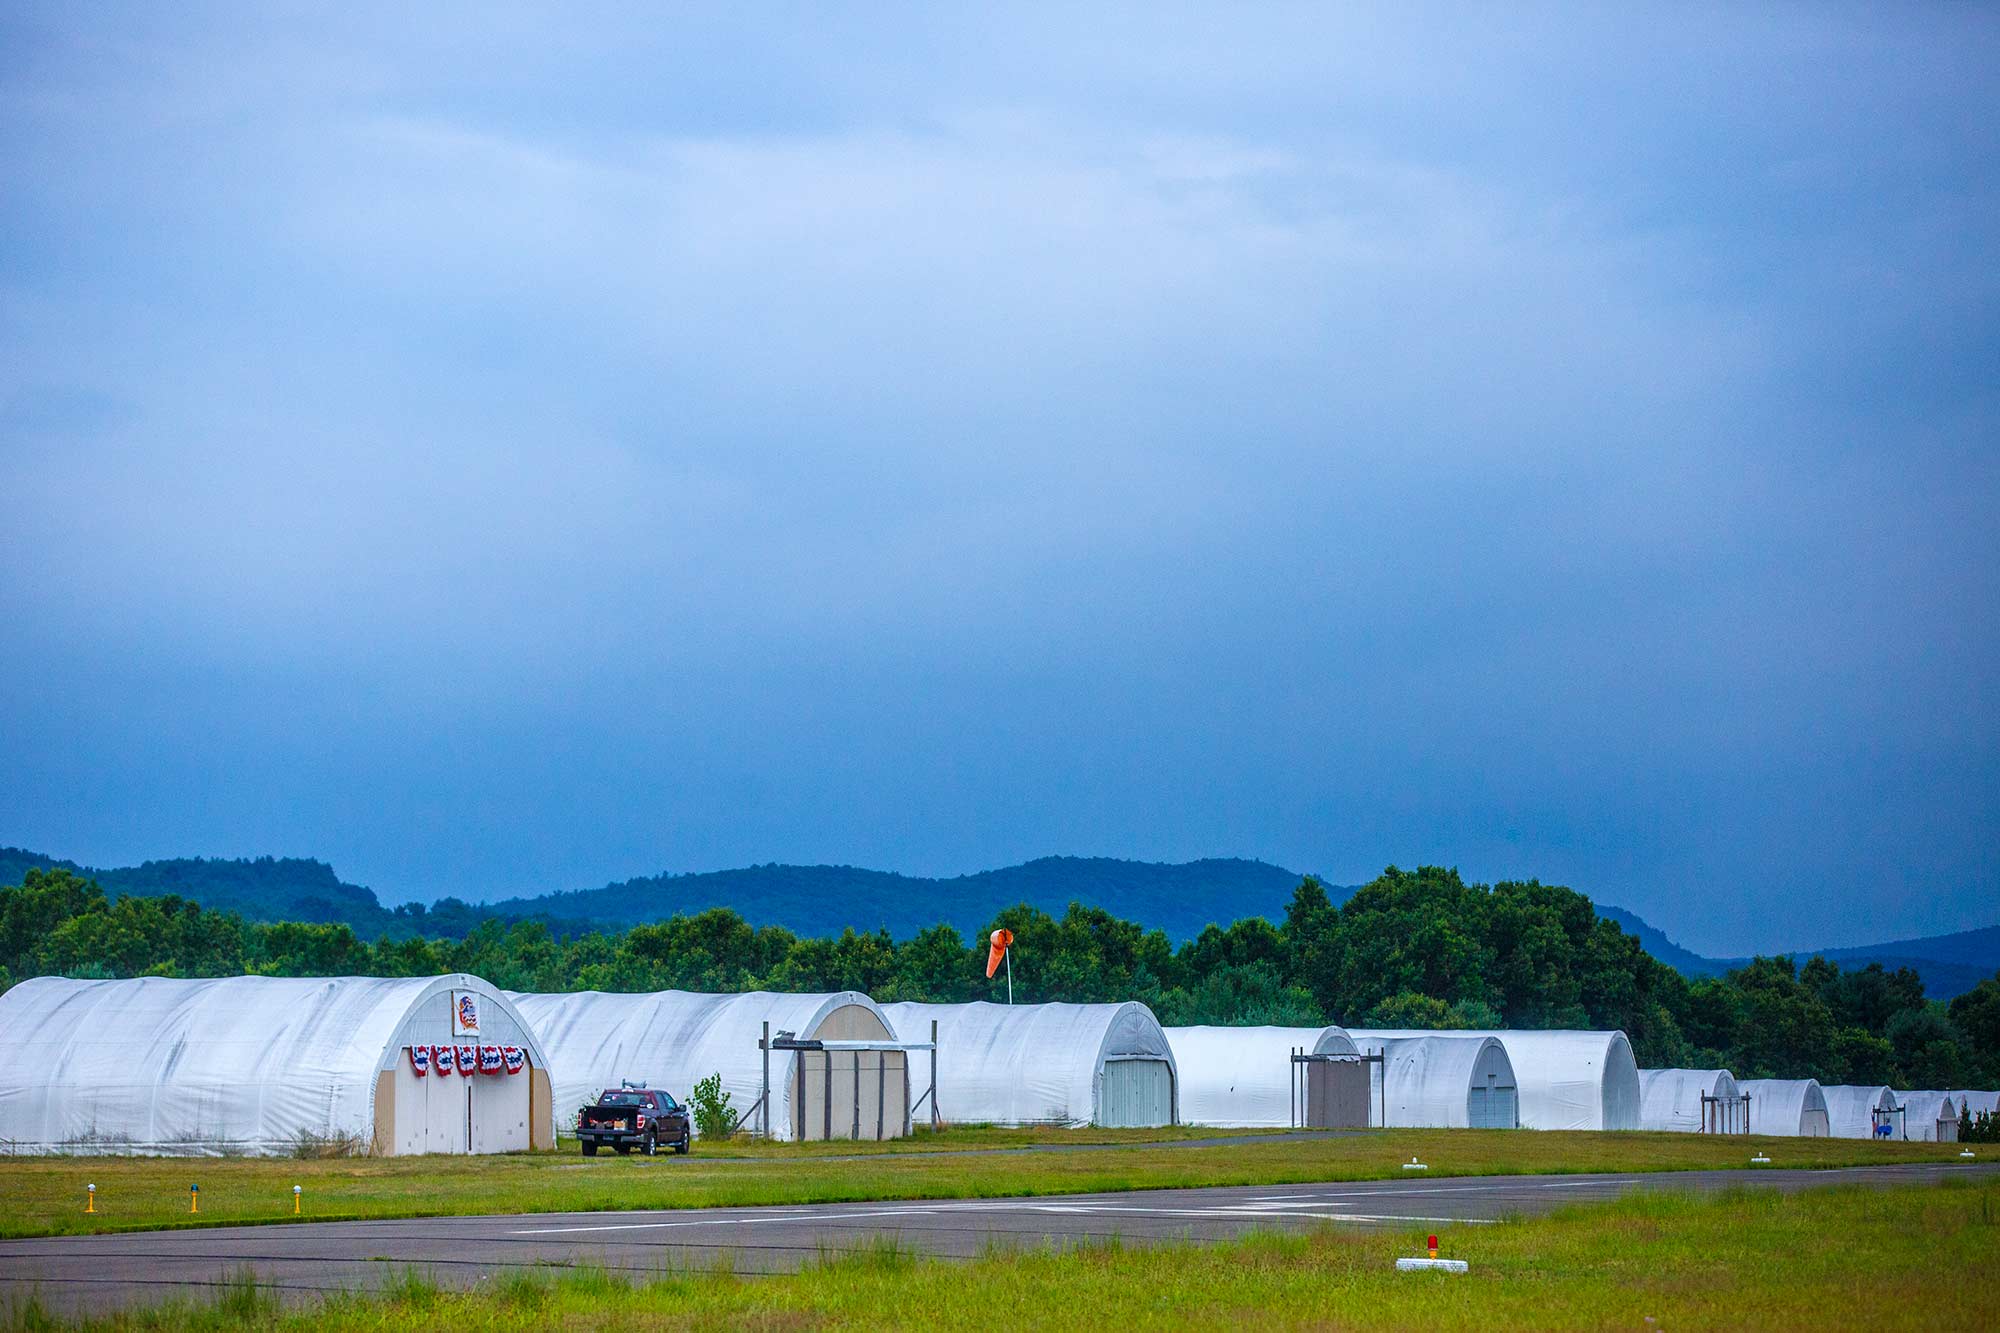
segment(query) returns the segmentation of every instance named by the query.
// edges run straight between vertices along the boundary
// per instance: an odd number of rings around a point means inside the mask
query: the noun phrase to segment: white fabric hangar
[[[1364,1053],[1381,1053],[1383,1062],[1371,1065],[1371,1124],[1381,1127],[1519,1128],[1517,1079],[1505,1047],[1494,1038],[1444,1034],[1380,1038],[1364,1033],[1352,1033]]]
[[[1956,1142],[1959,1135],[1959,1103],[1952,1093],[1938,1090],[1895,1091],[1899,1105],[1904,1108],[1902,1132],[1910,1141]]]
[[[1694,1133],[1703,1132],[1732,1132],[1743,1128],[1740,1115],[1729,1114],[1739,1103],[1740,1094],[1736,1080],[1728,1069],[1641,1069],[1640,1074],[1641,1097],[1640,1128],[1645,1130]]]
[[[1637,1065],[1628,1039],[1622,1031],[1537,1030],[1439,1031],[1350,1029],[1356,1040],[1364,1045],[1378,1039],[1435,1036],[1489,1036],[1503,1043],[1518,1081],[1520,1124],[1525,1128],[1552,1130],[1624,1130],[1641,1128],[1641,1096]]]
[[[567,1126],[581,1107],[626,1081],[664,1090],[685,1102],[697,1082],[716,1073],[745,1129],[765,1127],[757,1108],[767,1069],[759,1045],[766,1023],[774,1040],[786,1032],[801,1041],[877,1043],[877,1049],[772,1050],[769,1061],[770,1135],[781,1140],[898,1138],[908,1133],[909,1073],[906,1052],[880,1048],[896,1040],[896,1033],[875,1001],[860,992],[807,993],[755,992],[728,994],[672,990],[646,993],[509,993],[555,1060],[557,1117]]]
[[[1223,1127],[1289,1127],[1296,1123],[1316,1124],[1332,1116],[1316,1116],[1300,1104],[1292,1057],[1294,1050],[1310,1055],[1359,1057],[1360,1051],[1345,1029],[1339,1027],[1189,1026],[1165,1029],[1179,1076],[1179,1112],[1182,1123]],[[1359,1083],[1357,1105],[1360,1126],[1366,1126],[1366,1070],[1354,1070]]]
[[[1895,1113],[1898,1103],[1892,1090],[1886,1086],[1833,1085],[1820,1088],[1828,1116],[1830,1136],[1866,1139],[1876,1138],[1876,1125],[1887,1124],[1898,1137],[1901,1131]]]
[[[1750,1131],[1755,1134],[1801,1137],[1826,1137],[1831,1133],[1828,1107],[1821,1085],[1815,1080],[1739,1080],[1739,1089],[1750,1097]]]
[[[969,1004],[894,1003],[884,1007],[894,1026],[913,1040],[928,1040],[933,1019],[938,1023],[938,1111],[945,1120],[955,1123],[1098,1125],[1108,1127],[1149,1127],[1178,1123],[1178,1078],[1174,1052],[1152,1011],[1144,1004]]]
[[[457,974],[416,979],[235,977],[218,979],[29,980],[0,995],[0,1139],[11,1151],[285,1154],[312,1140],[378,1154],[485,1153],[554,1147],[554,1124],[547,1061],[532,1032],[504,996],[478,977]]]

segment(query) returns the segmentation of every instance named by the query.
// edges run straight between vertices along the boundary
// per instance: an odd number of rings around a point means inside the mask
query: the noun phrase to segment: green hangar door
[[[1165,1061],[1139,1058],[1114,1059],[1104,1063],[1099,1120],[1100,1127],[1156,1127],[1174,1124],[1173,1072]]]

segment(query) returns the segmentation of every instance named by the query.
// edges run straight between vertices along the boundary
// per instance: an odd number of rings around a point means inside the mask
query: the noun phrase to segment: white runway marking
[[[908,1215],[927,1215],[938,1210],[922,1207],[843,1213],[795,1213],[746,1217],[696,1218],[672,1221],[592,1225],[516,1230],[511,1235],[554,1235],[617,1231],[660,1229],[696,1226],[744,1225],[802,1220],[841,1220]]]
[[[1050,1205],[1037,1205],[1028,1211],[1056,1214],[1098,1215],[1113,1214],[1239,1219],[1244,1218],[1262,1219],[1296,1217],[1340,1220],[1347,1215],[1327,1212],[1280,1211],[1262,1208],[1234,1208],[1223,1206],[1207,1208],[1107,1206],[1095,1205]]]

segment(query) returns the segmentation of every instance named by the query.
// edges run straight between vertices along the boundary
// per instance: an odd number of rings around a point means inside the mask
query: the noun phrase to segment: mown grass
[[[691,1157],[581,1157],[573,1152],[499,1156],[308,1160],[236,1159],[0,1158],[0,1237],[188,1226],[390,1217],[676,1208],[1057,1194],[1135,1189],[1397,1178],[1403,1161],[1420,1156],[1434,1176],[1743,1167],[1760,1148],[1776,1166],[1825,1167],[1872,1163],[1956,1160],[1957,1145],[1679,1135],[1389,1129],[1346,1136],[1284,1136],[1275,1142],[1203,1144],[1141,1139],[1141,1130],[1088,1152],[993,1152],[976,1150],[1068,1141],[1060,1131],[953,1131],[935,1141],[921,1135],[901,1149],[841,1154],[839,1145],[760,1144],[700,1149]],[[83,1213],[86,1183],[98,1184],[96,1215]],[[200,1214],[189,1215],[189,1184],[200,1184]],[[294,1184],[304,1188],[302,1216],[291,1214]],[[1102,1132],[1084,1132],[1074,1142],[1104,1141]]]
[[[1406,1329],[1667,1327],[1936,1329],[1985,1327],[2000,1304],[2000,1184],[1982,1180],[1884,1189],[1742,1190],[1713,1195],[1648,1193],[1503,1226],[1467,1227],[1443,1236],[1445,1251],[1470,1263],[1467,1277],[1396,1274],[1393,1259],[1418,1250],[1423,1233],[1326,1228],[1302,1235],[1258,1235],[1236,1243],[998,1253],[967,1263],[918,1259],[887,1244],[826,1259],[796,1275],[743,1281],[725,1274],[676,1274],[636,1282],[598,1268],[518,1276],[472,1291],[444,1290],[417,1271],[400,1274],[380,1293],[341,1296],[322,1304],[282,1308],[250,1286],[234,1287],[210,1305],[180,1304],[116,1317],[95,1327],[189,1332],[238,1328],[384,1330],[436,1325],[466,1332],[522,1328],[913,1329],[921,1328],[1152,1329],[1197,1327]],[[21,1301],[9,1312],[15,1328],[46,1326],[40,1308]]]

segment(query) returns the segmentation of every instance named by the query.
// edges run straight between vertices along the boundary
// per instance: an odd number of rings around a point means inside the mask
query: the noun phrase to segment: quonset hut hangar
[[[771,1137],[786,1140],[897,1138],[909,1133],[910,1075],[906,1051],[889,1048],[897,1037],[882,1009],[860,992],[809,993],[753,992],[736,994],[669,991],[646,993],[509,993],[557,1060],[556,1100],[563,1123],[599,1094],[628,1080],[687,1098],[698,1081],[716,1073],[745,1127],[763,1130],[766,1065],[760,1045],[767,1023],[772,1039],[789,1032],[796,1041],[835,1044],[819,1048],[770,1051],[768,1127]]]
[[[1360,1051],[1344,1028],[1190,1026],[1166,1028],[1180,1082],[1179,1110],[1182,1123],[1222,1127],[1366,1127],[1369,1123],[1369,1070],[1360,1060]],[[1294,1051],[1308,1058],[1294,1065]]]
[[[0,1138],[12,1151],[180,1154],[285,1154],[317,1144],[383,1155],[504,1152],[555,1146],[547,1060],[532,1031],[504,996],[478,977],[456,974],[429,978],[271,978],[79,980],[49,977],[26,980],[0,996]]]
[[[1454,1032],[1354,1029],[1351,1035],[1364,1047],[1384,1039],[1446,1036],[1495,1038],[1503,1044],[1518,1081],[1520,1127],[1549,1130],[1625,1130],[1641,1128],[1641,1093],[1637,1066],[1628,1038],[1620,1031],[1546,1030],[1501,1030]]]
[[[1151,1127],[1178,1123],[1178,1077],[1173,1050],[1152,1011],[1144,1004],[972,1004],[893,1003],[884,1007],[894,1028],[915,1040],[928,1040],[931,1022],[938,1022],[939,1114],[952,1123],[1097,1125],[1107,1127]]]

